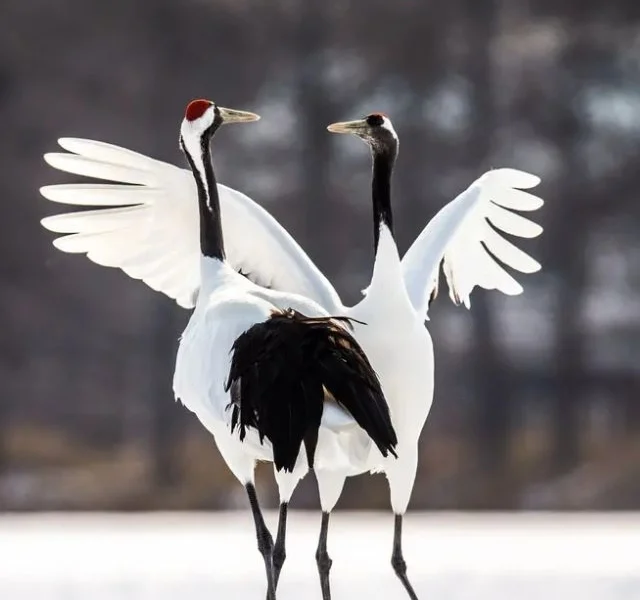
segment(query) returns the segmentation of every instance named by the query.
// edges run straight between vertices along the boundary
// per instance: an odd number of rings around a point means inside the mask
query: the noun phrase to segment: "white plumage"
[[[534,238],[542,232],[542,226],[506,209],[534,210],[544,204],[541,199],[521,190],[534,187],[541,181],[537,176],[513,169],[497,169],[484,174],[462,193],[438,212],[423,230],[406,253],[402,261],[404,282],[413,306],[418,313],[427,315],[432,283],[438,275],[438,269],[441,259],[451,298],[457,305],[461,302],[470,308],[470,294],[475,286],[498,290],[508,295],[517,295],[523,292],[522,286],[484,249],[483,243],[498,260],[523,273],[534,273],[540,269],[540,264],[499,234],[496,230],[523,238]]]
[[[59,214],[41,219],[42,225],[51,232],[69,234],[54,240],[54,246],[64,252],[86,254],[89,259],[101,265],[120,268],[132,278],[142,280],[153,289],[175,299],[180,306],[193,308],[200,283],[196,186],[189,171],[120,147],[98,141],[74,138],[59,138],[59,146],[75,154],[47,153],[44,160],[54,168],[74,174],[123,183],[119,184],[59,184],[40,187],[41,195],[54,202],[71,205],[103,207],[95,210]],[[475,285],[513,295],[522,293],[522,287],[490,257],[491,267],[479,249],[483,234],[493,240],[492,252],[501,245],[505,249],[497,257],[522,273],[533,273],[541,268],[538,263],[493,230],[487,223],[488,218],[500,231],[521,237],[535,237],[543,231],[540,226],[504,208],[531,212],[542,206],[543,200],[522,190],[534,187],[540,182],[537,176],[511,169],[497,169],[486,173],[462,194],[439,211],[423,230],[402,259],[405,284],[415,309],[427,315],[428,296],[422,298],[431,263],[436,271],[445,250],[443,267],[453,301],[458,293],[465,305],[469,305],[469,296]],[[317,301],[329,312],[339,312],[343,306],[335,289],[292,237],[268,212],[244,194],[218,183],[228,263],[235,269],[249,274],[254,281],[274,289],[299,293]],[[474,236],[459,235],[456,241],[449,234],[462,220],[472,216]],[[488,188],[493,180],[494,196],[484,196],[482,202],[468,195],[481,186]],[[486,265],[483,271],[475,271],[476,263]],[[424,256],[431,260],[428,266],[419,262]]]
[[[42,220],[43,226],[53,232],[71,234],[56,239],[53,244],[63,252],[86,253],[89,259],[104,266],[122,268],[130,277],[143,280],[150,287],[174,299],[184,308],[192,308],[200,285],[197,190],[191,171],[103,142],[73,138],[60,138],[59,144],[73,154],[49,153],[45,155],[46,162],[57,169],[78,175],[131,184],[69,184],[45,186],[40,189],[43,196],[54,202],[85,206],[101,206],[98,210],[55,215]],[[317,301],[331,313],[340,306],[339,297],[328,281],[285,229],[265,210],[242,193],[218,183],[227,258],[232,267],[252,275],[256,283],[279,290],[298,293]]]
[[[538,236],[543,228],[511,210],[532,211],[543,205],[542,200],[525,191],[539,183],[537,176],[511,169],[497,169],[484,174],[432,218],[400,261],[391,230],[382,222],[372,279],[363,299],[355,307],[344,307],[333,287],[286,231],[269,214],[241,193],[219,185],[225,240],[229,240],[228,263],[234,268],[275,289],[306,294],[332,314],[342,314],[368,323],[366,327],[356,324],[354,334],[380,377],[398,437],[398,460],[386,458],[354,427],[321,431],[319,445],[324,444],[315,464],[323,512],[329,513],[340,496],[345,477],[368,470],[385,472],[388,477],[393,511],[401,519],[409,503],[417,465],[417,441],[430,409],[433,395],[433,352],[431,339],[425,326],[441,263],[453,302],[470,305],[470,293],[477,286],[517,296],[523,289],[501,263],[523,273],[534,273],[541,265],[503,237],[502,233],[528,238]],[[87,140],[63,139],[60,144],[81,156],[74,163],[61,154],[47,155],[48,163],[65,171],[113,180],[132,181],[141,187],[104,185],[97,189],[80,183],[73,186],[48,186],[42,189],[43,196],[59,202],[100,206],[137,204],[145,218],[145,235],[128,238],[129,213],[104,210],[76,215],[59,215],[43,219],[43,225],[54,232],[71,233],[72,250],[56,241],[62,250],[86,252],[93,261],[108,253],[116,239],[118,250],[108,266],[118,266],[131,274],[131,263],[137,269],[133,275],[189,307],[199,288],[197,268],[190,268],[181,276],[182,269],[197,262],[198,249],[192,245],[197,236],[196,190],[183,170],[119,148]],[[163,235],[171,237],[171,243],[151,244],[149,238],[162,239]],[[389,119],[383,119],[384,128],[397,140]],[[331,566],[321,540],[318,554]],[[107,239],[93,233],[104,227]],[[328,520],[323,516],[325,539]],[[403,559],[393,567],[401,571]]]

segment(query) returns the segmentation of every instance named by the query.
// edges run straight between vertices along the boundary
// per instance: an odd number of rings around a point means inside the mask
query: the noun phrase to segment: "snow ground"
[[[264,599],[263,563],[257,551],[249,511],[223,513],[79,514],[0,515],[0,599],[5,600],[169,600]],[[640,514],[550,514],[476,515],[451,513],[409,514],[405,527],[405,555],[420,598],[431,600],[640,600]],[[389,565],[392,529],[391,515],[382,513],[336,513],[330,530],[329,547],[333,559],[332,582],[334,600],[369,598],[406,598]],[[289,520],[288,553],[277,597],[281,600],[320,598],[314,559],[319,514],[293,511]],[[274,531],[276,514],[268,513],[268,522]]]

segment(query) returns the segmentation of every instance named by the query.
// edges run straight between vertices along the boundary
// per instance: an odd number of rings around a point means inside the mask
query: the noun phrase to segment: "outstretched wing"
[[[475,286],[498,290],[510,296],[522,293],[522,286],[503,268],[502,263],[522,273],[532,273],[541,269],[540,264],[500,234],[504,233],[523,238],[534,238],[542,232],[542,227],[511,210],[532,211],[542,206],[543,200],[523,190],[535,187],[540,181],[537,176],[513,169],[497,169],[484,174],[454,200],[442,208],[427,225],[406,253],[402,261],[403,276],[410,299],[416,311],[426,316],[430,301],[436,293],[441,261],[448,285],[451,299],[456,303],[470,307],[470,295]]]
[[[133,278],[142,280],[153,289],[164,293],[186,308],[193,307],[200,286],[197,193],[195,183],[190,172],[132,151],[102,142],[73,138],[63,138],[58,142],[68,153],[52,153],[45,155],[46,163],[62,171],[117,183],[52,185],[41,188],[42,195],[51,201],[85,207],[98,207],[93,210],[56,215],[41,220],[44,227],[58,233],[69,234],[54,240],[54,245],[63,252],[86,253],[89,259],[101,265],[120,268]],[[341,305],[335,289],[291,236],[268,212],[242,193],[218,184],[227,257],[231,265],[257,283],[274,289],[302,294],[315,300],[329,311],[337,310]]]

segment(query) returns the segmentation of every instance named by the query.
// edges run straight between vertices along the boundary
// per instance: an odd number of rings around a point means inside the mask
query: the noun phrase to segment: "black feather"
[[[265,437],[272,443],[276,470],[292,471],[304,442],[310,468],[312,467],[327,390],[339,405],[349,412],[370,437],[384,456],[395,453],[397,439],[380,383],[365,354],[344,325],[351,327],[350,320],[345,317],[309,318],[291,309],[282,312],[276,312],[266,321],[253,326],[237,338],[233,345],[231,367],[225,389],[231,390],[232,432],[237,427],[243,440],[248,428],[256,429],[262,441]]]

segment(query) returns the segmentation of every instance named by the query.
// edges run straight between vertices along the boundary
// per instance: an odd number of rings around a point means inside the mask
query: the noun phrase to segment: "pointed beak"
[[[250,122],[259,120],[260,116],[254,113],[226,108],[218,107],[223,124],[233,123]]]
[[[340,122],[330,124],[327,128],[329,132],[336,133],[342,133],[359,134],[364,132],[367,130],[368,126],[365,120],[354,120],[356,121]]]

